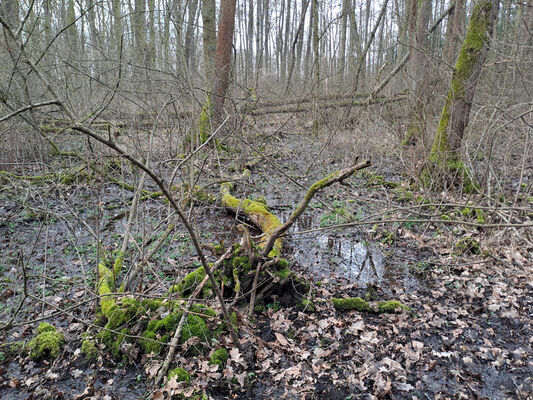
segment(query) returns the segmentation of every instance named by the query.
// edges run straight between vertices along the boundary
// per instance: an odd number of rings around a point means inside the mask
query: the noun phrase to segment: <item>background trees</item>
[[[105,296],[116,290],[174,300],[191,281],[202,280],[208,286],[196,288],[210,305],[216,292],[228,327],[234,324],[230,312],[243,299],[273,295],[272,309],[287,300],[278,283],[311,298],[314,290],[304,281],[294,285],[288,262],[255,258],[252,242],[257,234],[223,212],[255,211],[255,223],[272,232],[271,215],[294,222],[289,212],[310,186],[313,194],[358,157],[372,160],[372,167],[351,178],[355,185],[340,185],[314,197],[303,196],[310,218],[285,235],[287,256],[299,264],[311,263],[308,276],[316,279],[322,262],[351,279],[391,279],[391,292],[411,296],[401,284],[440,265],[437,287],[445,292],[470,280],[473,255],[488,275],[460,292],[477,297],[480,282],[487,281],[486,293],[500,293],[489,286],[500,285],[500,272],[509,272],[510,288],[517,282],[515,272],[501,265],[523,265],[531,250],[531,153],[533,68],[533,8],[530,0],[502,3],[492,0],[129,0],[70,0],[63,1],[3,0],[0,4],[0,234],[0,253],[8,255],[0,267],[0,314],[7,310],[14,315],[3,328],[61,314],[85,324],[94,314],[95,299],[115,307]],[[427,367],[416,366],[409,385],[403,376],[346,377],[348,398],[356,388],[374,387],[381,398],[390,390],[424,390],[434,379],[418,380],[418,373],[433,371],[429,357]],[[153,315],[140,317],[138,326],[113,322],[111,312],[100,321],[133,346],[144,342],[136,333],[169,339],[175,326],[161,323],[161,332],[146,331],[147,325],[165,315],[160,303],[153,305]],[[482,337],[512,314],[502,308],[501,319],[486,319],[469,296],[442,315],[456,323],[456,310],[474,308],[471,321]],[[378,351],[402,350],[395,359],[405,359],[406,349],[423,350],[411,338],[391,331],[392,339]],[[67,310],[49,302],[50,293],[84,298]],[[398,237],[402,251],[387,251],[395,259],[389,264],[385,254],[373,259],[374,247],[394,246]],[[496,242],[504,244],[494,257],[498,279],[482,253]],[[136,359],[136,349],[100,342],[109,351]],[[214,372],[211,367],[196,371],[207,355],[192,356],[187,367],[199,374]],[[204,350],[229,344],[229,340],[203,335]],[[500,361],[521,363],[523,357],[506,357],[522,344],[510,341]],[[307,343],[311,365],[299,371],[317,371],[315,341]],[[526,381],[522,363],[508,378],[509,383]],[[254,377],[241,363],[236,379],[241,385]],[[421,305],[438,291],[422,290],[412,296]],[[224,371],[225,388],[233,392],[236,381]],[[454,270],[449,263],[459,252],[465,259]],[[523,300],[512,300],[517,315],[525,309]],[[467,359],[486,361],[475,348]],[[422,329],[440,328],[420,318]],[[367,257],[354,268],[354,253]],[[438,300],[431,299],[431,309],[444,310]],[[515,324],[509,324],[501,336],[513,331]],[[175,361],[171,348],[166,365]],[[241,240],[241,251],[229,246]],[[180,344],[178,332],[169,343]],[[306,311],[311,302],[295,305]],[[72,279],[72,287],[56,277]],[[288,387],[280,376],[272,381]],[[65,311],[85,312],[83,318]],[[333,223],[335,234],[324,234]],[[457,358],[445,356],[449,365]],[[241,358],[234,352],[231,363]]]
[[[446,101],[446,89],[451,81],[453,68],[475,5],[474,1],[414,1],[404,0],[373,2],[360,0],[280,1],[235,1],[235,21],[226,27],[222,19],[226,3],[213,0],[177,0],[93,1],[37,2],[9,0],[2,2],[1,10],[6,24],[11,25],[27,51],[31,51],[52,85],[64,95],[80,115],[124,115],[139,111],[146,113],[157,111],[169,98],[174,99],[170,108],[176,115],[191,116],[190,123],[197,118],[208,97],[213,101],[217,114],[222,115],[222,102],[225,97],[233,98],[230,109],[238,109],[251,99],[306,101],[308,94],[313,93],[314,122],[325,122],[324,110],[339,105],[343,118],[352,113],[359,113],[348,100],[369,91],[368,104],[378,96],[393,98],[408,96],[398,106],[407,118],[394,118],[387,123],[405,143],[421,143],[427,153],[437,130],[439,110]],[[487,96],[471,98],[475,108],[489,113],[484,100],[495,96],[507,103],[493,88],[525,88],[509,99],[526,105],[531,73],[525,66],[531,59],[531,1],[524,1],[499,7],[495,31],[488,43],[488,63],[485,74],[480,77],[480,91]],[[5,111],[46,99],[35,76],[26,76],[4,34],[2,90],[6,93]],[[215,57],[217,31],[219,47],[226,41],[224,53],[228,58]],[[339,97],[324,107],[322,96]],[[24,80],[27,84],[13,86],[15,77]],[[227,84],[230,93],[222,95]]]

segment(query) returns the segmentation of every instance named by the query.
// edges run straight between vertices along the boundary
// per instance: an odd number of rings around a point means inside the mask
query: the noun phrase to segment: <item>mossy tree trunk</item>
[[[429,166],[426,172],[434,177],[445,178],[444,182],[456,178],[462,180],[464,191],[471,192],[476,189],[470,173],[461,161],[460,152],[465,128],[468,124],[472,102],[477,82],[481,74],[487,51],[487,44],[492,33],[498,10],[498,0],[479,0],[474,8],[463,44],[453,72],[452,80],[441,116],[436,135],[429,157]]]

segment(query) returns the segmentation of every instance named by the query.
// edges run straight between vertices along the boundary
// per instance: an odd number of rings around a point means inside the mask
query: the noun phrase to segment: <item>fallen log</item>
[[[407,98],[403,93],[392,97],[376,97],[362,101],[356,101],[352,98],[336,102],[322,103],[317,104],[319,109],[324,109],[344,107],[363,107],[372,104],[384,104],[401,101]],[[249,114],[255,116],[278,113],[294,113],[312,111],[314,106],[313,103],[305,103],[307,104],[302,104],[295,107],[271,108],[251,110]]]

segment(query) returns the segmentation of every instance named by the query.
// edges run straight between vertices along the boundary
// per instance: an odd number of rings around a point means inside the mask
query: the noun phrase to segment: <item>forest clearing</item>
[[[137,0],[126,2],[111,0],[1,0],[0,15],[0,399],[346,399],[533,399],[533,1],[480,0],[301,0]]]

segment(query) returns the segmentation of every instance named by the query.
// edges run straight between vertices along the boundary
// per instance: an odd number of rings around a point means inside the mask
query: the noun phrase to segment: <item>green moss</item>
[[[382,237],[381,241],[382,243],[392,245],[396,240],[396,234],[393,232],[387,230],[383,230],[382,233]]]
[[[383,176],[381,175],[375,175],[371,174],[367,176],[367,186],[372,187],[380,187],[382,186],[386,188],[395,188],[399,186],[399,183],[385,180]]]
[[[94,341],[89,339],[87,339],[82,341],[81,352],[88,360],[97,360],[99,354],[98,350]]]
[[[335,308],[341,310],[354,310],[368,312],[373,312],[368,302],[359,297],[354,298],[332,298],[331,300]]]
[[[177,367],[169,372],[168,377],[169,380],[176,376],[178,382],[190,382],[190,374],[185,369],[181,367]]]
[[[289,267],[284,267],[286,268],[279,269],[273,273],[281,279],[284,279],[288,277],[292,274],[292,272]]]
[[[400,187],[400,188],[395,189],[394,193],[395,193],[396,200],[400,202],[408,202],[413,200],[413,192],[409,190],[410,189],[404,187]]]
[[[378,303],[378,308],[379,312],[384,313],[393,313],[397,311],[398,310],[404,309],[410,311],[410,308],[406,306],[399,301],[395,300],[388,300],[390,301],[386,301]]]
[[[29,343],[27,348],[30,354],[31,358],[35,360],[48,358],[53,360],[58,356],[65,341],[64,335],[56,330],[56,328],[47,323],[41,323],[37,329],[37,334]]]
[[[111,296],[104,296],[115,292],[115,282],[112,270],[105,265],[105,261],[101,261],[98,266],[99,279],[98,290],[99,295],[103,296],[100,301],[100,304],[103,314],[107,316],[113,306],[114,306],[115,302],[114,298]]]
[[[461,209],[461,213],[464,217],[469,218],[475,218],[477,223],[482,224],[486,223],[485,216],[483,210],[476,208],[464,207],[466,208]]]
[[[481,254],[481,252],[480,245],[478,241],[471,237],[466,237],[461,239],[456,243],[455,248],[462,254],[472,254],[477,255]]]
[[[48,323],[40,323],[37,329],[37,334],[41,334],[47,332],[55,332],[57,331],[55,327],[52,325]]]
[[[201,144],[206,142],[209,137],[211,133],[211,116],[210,118],[211,110],[211,104],[210,97],[207,95],[206,104],[202,109],[199,119],[198,124],[198,135]]]
[[[245,214],[253,219],[255,224],[256,222],[265,235],[259,244],[260,248],[263,248],[272,232],[276,229],[281,226],[281,223],[275,215],[269,212],[265,204],[247,199],[240,200],[231,195],[231,191],[233,187],[229,182],[221,183],[222,204],[225,206],[234,210],[240,210]],[[282,239],[277,239],[272,250],[269,254],[269,257],[276,257],[281,255],[282,245]]]
[[[206,275],[203,266],[196,269],[187,275],[182,279],[180,283],[171,287],[170,290],[171,293],[177,293],[182,296],[186,296],[192,293],[197,286],[202,282]],[[202,289],[202,297],[207,298],[211,297],[213,293],[212,285],[208,280]]]
[[[224,243],[220,243],[218,244],[213,246],[213,248],[216,254],[218,255],[222,255],[226,250],[224,245],[222,244]]]
[[[145,353],[152,353],[159,354],[164,344],[168,343],[171,337],[176,329],[183,314],[181,312],[177,313],[172,313],[161,319],[151,320],[146,329],[141,335],[144,338],[149,340],[141,340],[141,345]],[[206,342],[210,340],[210,333],[206,323],[199,315],[188,314],[180,335],[180,344],[184,343],[192,337],[197,337]],[[196,308],[204,313],[209,312],[210,308]]]
[[[122,343],[127,340],[126,335],[130,335],[131,332],[129,326],[137,321],[139,317],[145,315],[150,307],[154,307],[156,303],[146,302],[141,302],[135,299],[129,298],[122,298],[119,302],[115,303],[109,308],[105,317],[106,322],[103,330],[97,334],[97,339],[106,346],[106,348],[115,359],[123,358],[121,347]]]
[[[316,312],[316,307],[314,303],[310,300],[308,299],[303,299],[297,304],[297,308],[302,311],[312,313]]]
[[[214,365],[218,365],[221,371],[224,367],[229,357],[229,353],[228,352],[225,348],[222,347],[214,351],[210,358],[209,363],[209,364]]]
[[[71,184],[75,181],[76,177],[75,175],[71,174],[62,174],[60,178],[60,182],[65,185],[69,185]]]
[[[240,257],[235,257],[232,259],[232,263],[233,269],[235,269],[240,272],[245,273],[246,273],[250,272],[251,268],[251,266],[248,257],[244,256]]]

